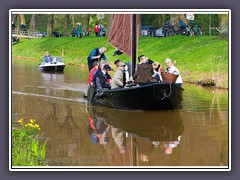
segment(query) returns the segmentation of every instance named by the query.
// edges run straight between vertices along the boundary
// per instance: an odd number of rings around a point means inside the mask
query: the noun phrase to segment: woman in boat
[[[137,66],[137,68],[135,74],[133,76],[133,80],[138,84],[143,84],[153,82],[158,82],[156,78],[152,76],[154,75],[154,73],[152,64],[148,63],[148,58],[144,55],[139,56],[138,58],[140,62]]]
[[[155,62],[152,64],[154,72],[153,78],[154,77],[159,81],[157,82],[162,82],[162,77],[160,73],[160,69],[161,65],[157,62]]]
[[[88,60],[88,64],[89,72],[93,67],[93,63],[96,61],[101,61],[102,57],[104,60],[104,62],[107,62],[107,59],[104,53],[106,52],[106,48],[104,47],[100,47],[102,48],[97,48],[92,50],[87,59]]]
[[[173,61],[169,58],[167,58],[165,59],[165,63],[167,66],[167,70],[166,68],[165,72],[173,74],[178,75],[177,80],[176,78],[175,84],[181,87],[183,82],[182,78],[178,69],[179,68],[176,68],[172,62]]]

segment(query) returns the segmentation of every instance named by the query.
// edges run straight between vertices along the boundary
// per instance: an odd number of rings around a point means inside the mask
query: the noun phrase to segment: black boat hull
[[[39,66],[39,70],[42,71],[63,71],[65,67],[65,65],[57,65],[55,66]]]
[[[104,106],[121,109],[136,109],[140,110],[167,109],[177,109],[181,108],[181,104],[183,100],[182,96],[183,88],[180,87],[174,84],[166,83],[151,83],[143,85],[124,88],[120,88],[109,90],[104,90],[101,92],[99,92],[93,101],[96,104],[104,105]]]

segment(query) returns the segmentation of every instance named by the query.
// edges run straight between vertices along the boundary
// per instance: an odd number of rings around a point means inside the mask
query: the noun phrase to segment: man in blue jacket
[[[104,47],[100,47],[102,48],[97,48],[92,50],[87,59],[88,61],[88,65],[89,71],[93,68],[93,64],[95,61],[99,61],[100,62],[103,57],[105,63],[106,61],[107,63],[107,59],[104,53],[106,52],[106,48]]]

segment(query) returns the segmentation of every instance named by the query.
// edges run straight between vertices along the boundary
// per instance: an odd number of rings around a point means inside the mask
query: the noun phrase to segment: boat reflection
[[[100,144],[107,144],[110,140],[110,135],[117,146],[117,150],[113,148],[108,150],[109,154],[112,160],[112,165],[130,166],[145,165],[141,163],[148,163],[153,153],[154,149],[163,150],[165,155],[173,154],[173,149],[178,147],[180,144],[181,136],[184,130],[182,114],[181,111],[132,111],[113,109],[102,107],[90,106],[87,108],[89,120],[89,127],[92,131],[91,137],[93,142],[97,142]],[[95,141],[92,139],[95,138]]]

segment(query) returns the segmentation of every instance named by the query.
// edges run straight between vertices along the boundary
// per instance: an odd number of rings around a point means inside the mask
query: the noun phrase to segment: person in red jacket
[[[99,26],[96,24],[95,23],[94,30],[96,37],[98,36]]]
[[[100,62],[96,61],[93,63],[93,68],[90,70],[88,80],[88,84],[86,89],[83,95],[84,98],[87,98],[87,94],[90,87],[91,86],[93,85],[93,82],[92,82],[94,75],[97,71],[99,67]]]
[[[93,77],[95,73],[98,69],[100,63],[97,61],[96,60],[93,64],[93,68],[90,70],[88,80],[88,84],[91,85],[92,85],[92,83]]]

